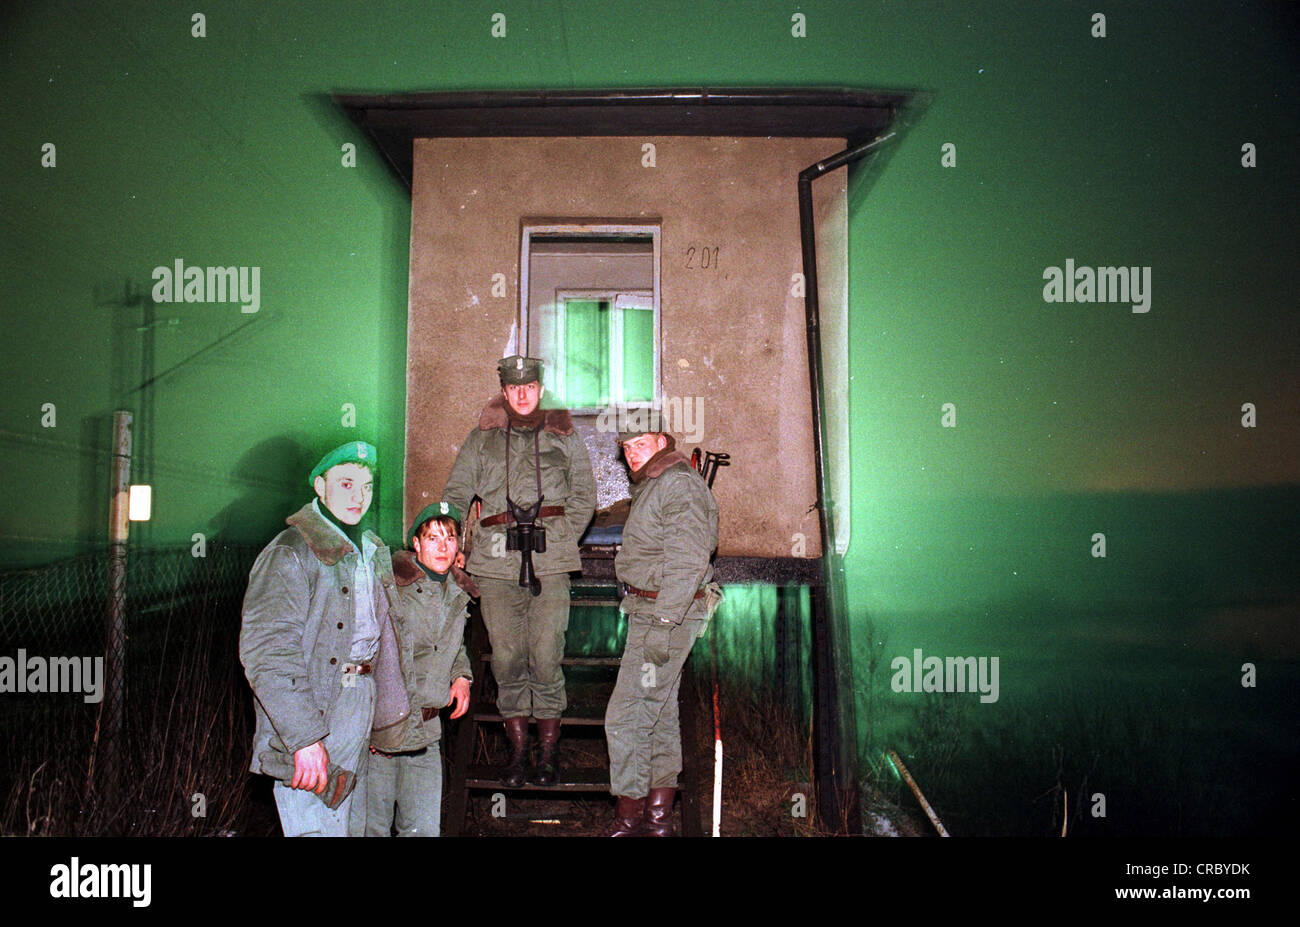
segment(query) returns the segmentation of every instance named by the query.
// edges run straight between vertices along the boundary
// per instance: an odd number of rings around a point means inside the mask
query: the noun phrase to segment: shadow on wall
[[[285,518],[315,497],[307,479],[319,456],[297,439],[287,436],[279,436],[262,442],[241,456],[230,471],[229,480],[232,485],[246,487],[242,494],[209,521],[209,538],[227,543],[246,544],[265,544],[285,527]]]

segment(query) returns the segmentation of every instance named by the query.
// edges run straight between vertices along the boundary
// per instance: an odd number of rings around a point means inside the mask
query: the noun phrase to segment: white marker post
[[[712,815],[713,821],[713,837],[720,837],[720,821],[721,813],[722,791],[723,746],[720,737],[715,742],[715,766]]]
[[[890,750],[887,754],[916,797],[919,803],[940,836],[945,838],[950,836],[942,823],[903,762],[894,750]]]

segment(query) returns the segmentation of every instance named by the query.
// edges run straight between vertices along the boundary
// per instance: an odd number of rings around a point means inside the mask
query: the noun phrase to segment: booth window
[[[659,235],[658,226],[550,226],[525,226],[522,245],[521,332],[525,333],[524,350],[546,362],[548,402],[580,413],[594,413],[611,404],[651,406],[658,393],[660,366],[660,320],[658,295]]]

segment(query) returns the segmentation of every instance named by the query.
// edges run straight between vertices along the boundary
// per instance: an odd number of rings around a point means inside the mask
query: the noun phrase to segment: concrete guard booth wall
[[[720,470],[714,488],[720,509],[719,557],[820,557],[804,305],[796,276],[802,273],[796,179],[801,168],[845,149],[844,138],[639,137],[416,138],[413,153],[404,523],[427,503],[438,499],[457,452],[486,401],[499,390],[495,368],[520,320],[521,238],[523,226],[554,223],[655,225],[661,229],[660,307],[661,401],[697,402],[699,446],[731,454],[731,466]],[[827,467],[838,512],[837,545],[841,554],[848,536],[847,395],[847,172],[840,171],[814,185],[829,452]],[[592,457],[611,451],[587,436]],[[716,249],[706,268],[697,257],[706,249]],[[654,167],[645,164],[647,143],[654,145]]]

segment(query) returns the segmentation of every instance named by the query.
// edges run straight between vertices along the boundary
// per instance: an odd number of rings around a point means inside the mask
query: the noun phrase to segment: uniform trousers
[[[605,725],[610,762],[610,790],[613,795],[631,798],[644,798],[653,788],[675,788],[682,767],[678,699],[681,676],[692,647],[704,626],[703,609],[695,602],[682,624],[671,626],[669,636],[669,660],[659,667],[645,659],[645,634],[658,622],[652,615],[628,614],[627,641],[614,691],[607,706]]]
[[[568,573],[540,576],[541,594],[534,597],[528,588],[519,586],[517,581],[478,577],[481,613],[489,635],[492,652],[492,668],[498,691],[497,704],[502,718],[531,716],[538,719],[560,718],[567,705],[564,676],[561,665],[569,616],[570,584]]]
[[[365,836],[389,837],[395,823],[398,837],[435,837],[440,835],[440,824],[443,777],[440,743],[436,741],[427,748],[416,752],[391,755],[370,754],[367,775]]]

